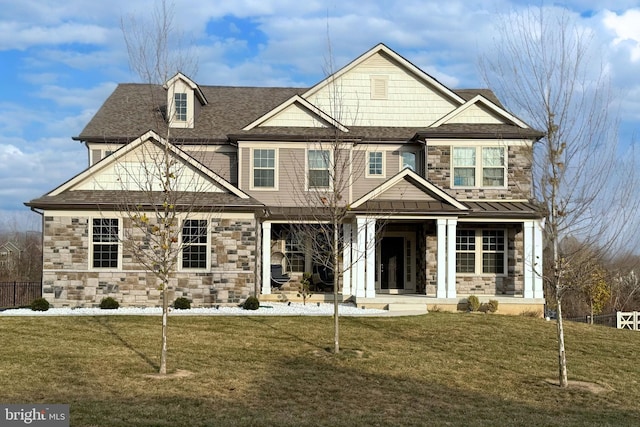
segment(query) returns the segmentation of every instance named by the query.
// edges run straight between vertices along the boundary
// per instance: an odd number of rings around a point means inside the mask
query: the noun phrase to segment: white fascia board
[[[117,150],[110,156],[93,165],[50,192],[46,195],[52,196],[57,195],[75,186],[104,168],[115,163],[120,159],[143,144],[148,142],[163,146],[167,146],[171,152],[183,161],[191,166],[216,183],[235,195],[243,199],[249,199],[248,195],[215,173],[182,150],[172,144],[169,144],[165,139],[161,137],[154,131],[150,130],[145,133],[130,143],[125,145]]]
[[[389,56],[401,65],[406,70],[420,79],[435,87],[435,88],[461,104],[465,102],[463,98],[400,55],[382,43],[380,43],[354,60],[328,77],[316,84],[302,95],[303,98],[308,98],[338,78],[364,62],[377,53],[382,52]]]
[[[301,105],[301,107],[307,110],[311,113],[324,121],[329,123],[343,132],[349,132],[348,128],[313,104],[298,95],[295,95],[266,114],[260,117],[250,124],[243,128],[243,130],[250,130],[258,126],[278,114],[282,112],[293,104],[297,103]]]
[[[202,91],[199,86],[195,82],[185,75],[179,72],[162,85],[164,89],[169,89],[177,80],[181,80],[189,86],[194,92],[200,101],[202,105],[207,105],[208,102]]]
[[[529,128],[528,125],[507,111],[501,108],[481,95],[478,94],[473,98],[430,125],[428,127],[437,127],[448,122],[450,120],[460,114],[473,105],[478,103],[482,104],[497,114],[513,124],[521,127],[522,128]]]
[[[376,188],[363,196],[350,205],[352,208],[356,208],[368,201],[373,199],[386,191],[408,176],[417,181],[422,186],[449,204],[462,211],[468,211],[468,208],[445,192],[421,177],[409,168],[405,168],[399,173]]]

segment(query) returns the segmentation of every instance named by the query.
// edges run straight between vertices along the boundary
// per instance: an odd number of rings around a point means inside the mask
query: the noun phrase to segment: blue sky
[[[444,2],[417,0],[392,1],[332,0],[259,0],[199,1],[175,0],[174,23],[183,33],[198,61],[198,71],[192,78],[201,85],[310,86],[322,79],[329,35],[336,64],[340,67],[381,41],[451,88],[484,87],[476,64],[494,36],[492,21],[499,13],[526,7],[528,2],[503,0],[451,0]],[[87,166],[86,147],[73,140],[119,82],[136,82],[138,78],[130,71],[120,23],[121,18],[133,15],[142,20],[155,6],[151,0],[111,0],[107,2],[82,0],[0,0],[0,195],[0,224],[37,223],[40,219],[22,203],[42,195],[81,171]],[[621,98],[621,141],[628,144],[640,132],[640,5],[638,1],[571,0],[546,3],[568,10],[594,32],[594,43],[600,46],[616,92]]]

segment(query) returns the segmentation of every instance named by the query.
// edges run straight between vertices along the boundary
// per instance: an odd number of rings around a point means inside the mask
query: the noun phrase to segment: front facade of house
[[[152,248],[153,233],[135,232],[136,221],[145,216],[157,221],[159,205],[176,209],[172,225],[180,230],[175,270],[169,282],[171,298],[184,295],[198,305],[238,303],[255,293],[265,300],[277,300],[297,289],[306,271],[318,292],[336,282],[342,298],[367,306],[388,307],[403,302],[454,309],[470,295],[500,301],[500,312],[542,310],[542,243],[541,214],[531,195],[532,144],[543,135],[504,109],[489,90],[451,90],[381,43],[312,88],[266,88],[200,86],[180,73],[162,86],[120,84],[77,138],[89,148],[89,169],[45,195],[26,204],[44,215],[44,248],[43,294],[55,305],[93,305],[110,295],[126,305],[159,305],[160,295],[152,266],[146,268],[132,254],[133,248]],[[167,203],[163,189],[168,175],[177,200]],[[279,283],[273,282],[274,266],[286,279]],[[339,245],[332,246],[335,231]]]

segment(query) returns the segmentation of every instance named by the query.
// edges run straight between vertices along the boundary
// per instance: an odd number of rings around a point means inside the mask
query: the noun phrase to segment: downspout
[[[44,212],[40,211],[33,207],[30,207],[30,210],[35,213],[41,216],[41,266],[42,264],[41,271],[41,295],[42,297],[44,274],[43,275],[44,264]]]

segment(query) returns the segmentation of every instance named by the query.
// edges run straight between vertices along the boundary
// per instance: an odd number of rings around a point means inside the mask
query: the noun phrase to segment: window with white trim
[[[308,189],[326,189],[330,188],[330,173],[329,169],[330,165],[330,152],[327,150],[308,150]]]
[[[118,268],[119,248],[119,220],[116,218],[95,218],[92,222],[92,264],[93,268]]]
[[[384,177],[384,153],[380,151],[375,152],[368,152],[368,161],[367,176],[372,177]]]
[[[275,188],[275,168],[276,158],[275,149],[253,149],[253,187],[258,188]]]
[[[290,272],[305,272],[305,259],[304,246],[297,235],[293,233],[289,233],[286,237],[285,242],[285,254],[287,261],[287,267]]]
[[[187,93],[175,93],[174,96],[175,115],[175,119],[179,121],[187,121]]]
[[[452,163],[453,175],[453,187],[505,187],[506,166],[505,147],[453,147]]]
[[[206,269],[207,265],[208,231],[208,227],[207,220],[185,220],[182,229],[182,269]]]
[[[469,273],[494,274],[501,275],[506,273],[506,256],[505,231],[492,229],[486,230],[456,229],[456,272],[462,274]],[[483,242],[478,245],[477,242]]]

